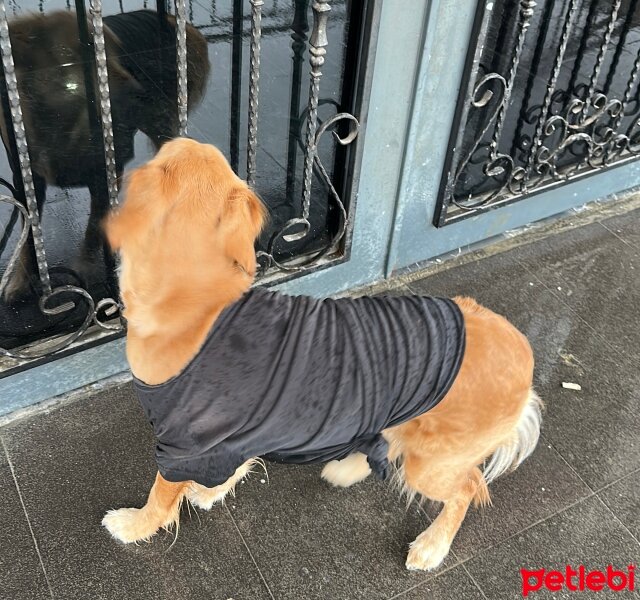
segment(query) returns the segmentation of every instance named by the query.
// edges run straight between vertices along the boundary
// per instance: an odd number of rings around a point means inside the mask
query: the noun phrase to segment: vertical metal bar
[[[89,32],[86,9],[84,0],[75,0],[76,16],[82,60],[85,92],[89,125],[89,137],[90,147],[95,148],[102,138],[102,125],[98,107],[98,101],[96,97],[96,74],[95,63],[96,57],[93,39]],[[95,169],[94,176],[94,184],[96,188],[105,183],[99,171]]]
[[[311,67],[307,122],[305,158],[303,177],[302,204],[302,215],[305,220],[309,215],[313,166],[314,161],[317,151],[315,140],[317,128],[317,117],[321,71],[325,59],[326,49],[328,42],[326,31],[328,17],[328,13],[331,9],[327,0],[315,0],[312,5],[314,18],[314,24],[310,39],[309,52],[309,58]]]
[[[51,283],[49,275],[42,230],[41,228],[26,136],[20,102],[18,86],[13,59],[11,44],[4,0],[0,0],[0,48],[9,101],[11,109],[11,118],[17,147],[20,170],[34,244],[38,271],[39,276],[45,295],[51,293]]]
[[[632,25],[634,25],[635,13],[638,4],[638,0],[631,0],[626,15],[624,22],[607,75],[603,88],[604,95],[608,97],[612,84],[616,74],[620,58],[626,45],[628,35]]]
[[[89,0],[93,31],[93,39],[98,82],[99,101],[97,106],[101,124],[109,200],[112,207],[118,204],[118,185],[112,119],[109,82],[105,41],[102,14],[102,0]]]
[[[567,46],[577,10],[579,4],[579,0],[571,0],[566,14],[562,30],[560,44],[555,59],[554,64],[544,97],[540,116],[537,122],[534,137],[529,152],[526,168],[527,174],[530,174],[534,164],[536,153],[542,142],[543,129],[548,117],[550,107]]]
[[[263,0],[250,0],[252,12],[251,17],[250,67],[249,105],[248,126],[247,171],[247,182],[252,188],[255,184],[258,118],[260,64],[261,23]]]
[[[165,24],[165,19],[167,12],[167,0],[156,0],[156,11],[160,20],[161,24]]]
[[[24,220],[23,224],[22,241],[18,243],[17,250],[6,266],[3,278],[7,282],[18,256],[19,249],[26,241],[30,225],[24,197],[24,192],[18,159],[18,152],[15,135],[13,130],[11,118],[11,106],[9,100],[6,78],[4,74],[4,66],[0,59],[0,100],[2,108],[2,124],[7,138],[2,140],[13,176],[13,188],[7,186],[13,197],[22,202],[22,209],[14,207],[1,239],[0,240],[0,255],[1,257],[11,236],[19,215],[22,214]],[[0,284],[0,297],[5,287]]]
[[[192,24],[193,23],[194,17],[193,0],[189,0],[189,20]]]
[[[293,54],[292,59],[293,63],[289,119],[289,130],[287,156],[286,191],[287,201],[291,202],[295,191],[296,168],[300,122],[300,102],[302,83],[302,69],[304,61],[304,54],[309,26],[307,15],[309,0],[295,0],[295,12],[291,28],[292,48]]]
[[[233,170],[238,174],[239,164],[240,128],[241,94],[242,70],[243,22],[243,0],[234,0],[233,7],[232,46],[231,95],[230,118],[230,163]]]
[[[452,202],[457,175],[460,169],[464,154],[462,150],[465,139],[465,129],[478,87],[479,78],[479,67],[487,37],[489,26],[492,17],[493,0],[486,0],[477,4],[470,39],[477,40],[475,48],[471,43],[468,47],[461,81],[467,82],[463,97],[462,90],[457,101],[444,169],[445,176],[441,180],[440,200],[437,205],[434,217],[434,224],[439,227],[445,224],[447,216],[447,211]]]
[[[178,81],[177,98],[178,96],[178,107],[179,135],[185,137],[187,130],[188,103],[187,68],[186,22],[186,5],[185,0],[175,0],[176,36],[177,63]]]
[[[640,71],[640,49],[635,58],[626,84],[621,103],[620,111],[613,121],[612,128],[616,131],[621,121],[625,116],[625,112],[627,105],[631,99],[631,95]]]
[[[517,150],[521,148],[520,141],[523,127],[527,117],[527,112],[531,96],[541,63],[541,58],[546,47],[545,43],[548,33],[554,6],[554,0],[546,0],[541,18],[541,23],[531,63],[521,105],[517,124],[512,143],[510,154],[515,158]]]
[[[506,86],[503,99],[496,118],[496,124],[490,145],[490,153],[491,159],[496,158],[499,144],[513,87],[515,80],[520,59],[524,46],[527,31],[529,27],[536,3],[534,0],[521,0],[519,12],[519,28],[517,41],[512,60],[508,76],[506,79]]]
[[[622,0],[616,0],[613,7],[601,46],[600,46],[590,81],[588,89],[587,97],[583,106],[581,115],[583,119],[586,117],[590,100],[593,96],[600,73],[603,62],[610,40],[616,20],[618,11]]]
[[[590,34],[591,27],[595,19],[597,11],[598,0],[591,0],[583,31],[572,70],[567,89],[570,98],[576,95],[576,85],[577,79],[580,74],[583,59],[585,55]]]

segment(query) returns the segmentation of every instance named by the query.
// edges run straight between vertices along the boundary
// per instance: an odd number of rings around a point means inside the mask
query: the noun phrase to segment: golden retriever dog
[[[121,257],[120,286],[128,324],[127,355],[135,379],[144,390],[157,390],[188,372],[196,356],[214,339],[219,346],[238,344],[237,340],[212,338],[210,332],[224,331],[236,307],[258,288],[251,289],[256,269],[254,242],[267,216],[262,203],[246,183],[235,175],[221,152],[214,147],[184,138],[168,142],[151,162],[131,173],[123,206],[108,218],[105,229],[110,243]],[[527,338],[505,319],[467,298],[442,299],[457,309],[466,335],[457,373],[443,398],[427,411],[382,430],[388,460],[396,466],[395,477],[411,498],[417,494],[444,504],[434,522],[411,543],[405,565],[410,569],[434,569],[443,562],[471,503],[484,506],[490,502],[488,484],[500,475],[517,467],[534,449],[539,438],[542,404],[532,388],[534,360]],[[228,479],[208,488],[206,472],[199,481],[161,475],[163,455],[157,456],[159,470],[144,507],[109,510],[102,523],[114,538],[126,543],[149,539],[161,528],[177,526],[183,498],[206,510],[223,499],[245,475],[260,456],[250,456],[240,464],[226,464]],[[347,487],[364,479],[372,471],[372,459],[356,448],[352,454],[327,462],[321,476],[332,485]],[[250,398],[243,379],[229,382],[242,401],[247,396],[246,418],[260,413],[263,398]],[[200,429],[219,424],[203,423],[189,410],[180,412],[183,426],[195,440]],[[298,407],[292,408],[285,431],[295,432]],[[260,289],[269,302],[291,297]],[[285,372],[288,368],[285,352],[273,362]],[[222,403],[219,418],[214,414],[210,421],[224,421],[227,407]],[[344,308],[360,300],[319,301],[307,299],[311,302],[341,302]],[[345,413],[332,421],[339,430]],[[229,462],[224,454],[218,455],[221,463]],[[246,373],[250,380],[253,366],[249,364]]]

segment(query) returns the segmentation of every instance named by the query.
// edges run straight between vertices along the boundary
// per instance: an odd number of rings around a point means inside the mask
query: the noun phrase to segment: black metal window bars
[[[86,289],[72,285],[52,287],[30,163],[29,153],[22,113],[4,0],[0,0],[0,47],[12,132],[23,184],[26,206],[11,196],[0,194],[0,201],[9,203],[22,219],[22,228],[16,247],[0,280],[0,298],[7,285],[21,250],[32,234],[37,261],[37,272],[42,290],[38,305],[44,314],[59,314],[74,308],[76,303],[72,299],[54,307],[53,299],[64,293],[66,298],[74,295],[89,305],[84,320],[72,333],[26,347],[14,349],[0,348],[0,356],[25,364],[69,348],[89,330],[110,334],[124,330],[117,299],[107,297],[96,303]],[[336,142],[346,146],[355,140],[360,124],[352,114],[344,112],[336,114],[318,125],[318,108],[322,67],[327,50],[326,26],[331,8],[329,0],[315,0],[312,5],[314,20],[308,48],[311,68],[304,154],[304,172],[300,215],[288,220],[272,238],[289,242],[301,240],[309,233],[309,215],[313,169],[328,188],[331,197],[341,214],[341,224],[329,245],[309,256],[298,257],[290,262],[281,262],[273,256],[272,245],[257,253],[263,275],[274,271],[301,272],[315,265],[324,257],[339,248],[347,231],[347,214],[344,204],[318,157],[318,142],[325,132],[334,128],[340,123],[348,123],[348,132],[341,137],[334,132]],[[84,0],[76,0],[76,11],[80,37],[94,51],[95,71],[87,68],[87,101],[91,103],[94,88],[98,93],[98,98],[94,98],[104,149],[106,179],[111,207],[118,204],[118,179],[116,173],[114,140],[102,14],[102,0],[88,0],[92,32],[88,28]],[[247,150],[247,180],[250,186],[255,184],[258,123],[262,8],[265,0],[250,0],[251,8],[249,102]],[[178,87],[178,112],[181,136],[187,132],[187,77],[186,0],[174,0],[175,4]],[[165,0],[156,0],[159,14],[166,12]]]
[[[631,39],[638,28],[638,0],[518,0],[479,0],[444,170],[434,225],[443,226],[490,209],[499,207],[573,180],[637,158],[640,153],[640,91],[638,87],[640,52]]]

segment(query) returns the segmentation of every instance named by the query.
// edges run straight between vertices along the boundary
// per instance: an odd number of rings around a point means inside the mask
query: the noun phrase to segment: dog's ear
[[[109,214],[103,223],[103,227],[110,246],[113,251],[119,250],[122,246],[126,237],[133,239],[137,237],[140,227],[145,223],[145,216],[142,209],[145,201],[144,196],[153,192],[153,187],[150,187],[153,183],[151,170],[145,165],[132,171],[127,177],[127,182],[125,198],[123,203],[120,207]]]
[[[120,213],[115,211],[114,211],[105,218],[102,224],[103,229],[110,247],[113,252],[118,251],[122,245],[122,229],[119,223]]]
[[[237,263],[251,276],[255,276],[256,266],[254,242],[264,226],[267,216],[267,212],[265,206],[253,191],[245,187],[232,189],[227,199],[224,212],[220,222],[225,231],[224,251],[228,258]]]

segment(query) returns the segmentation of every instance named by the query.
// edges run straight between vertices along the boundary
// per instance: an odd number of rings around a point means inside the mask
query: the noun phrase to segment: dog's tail
[[[486,464],[483,471],[484,478],[487,484],[506,472],[514,470],[533,452],[539,440],[542,416],[543,403],[534,390],[530,389],[527,400],[510,440],[498,447],[494,452]]]

